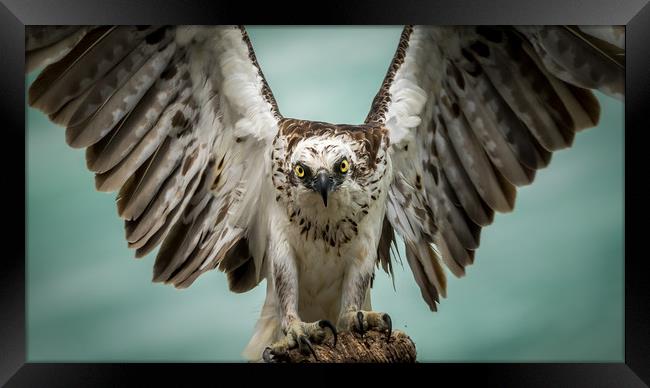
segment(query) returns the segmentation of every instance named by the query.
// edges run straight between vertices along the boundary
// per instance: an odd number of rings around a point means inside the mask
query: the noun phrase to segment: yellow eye
[[[295,173],[299,178],[303,178],[305,174],[305,172],[302,166],[298,165],[296,165],[294,169]]]
[[[349,168],[349,163],[345,158],[340,164],[340,170],[343,174],[344,173],[348,172]]]

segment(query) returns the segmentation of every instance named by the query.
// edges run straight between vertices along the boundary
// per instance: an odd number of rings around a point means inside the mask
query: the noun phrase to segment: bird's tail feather
[[[280,321],[277,314],[277,307],[274,303],[270,303],[267,301],[263,306],[260,318],[255,327],[253,336],[242,353],[243,357],[250,361],[260,361],[265,347],[280,339],[282,333]]]

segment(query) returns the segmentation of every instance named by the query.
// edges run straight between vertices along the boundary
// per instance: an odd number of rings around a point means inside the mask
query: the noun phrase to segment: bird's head
[[[331,199],[337,198],[339,190],[344,191],[344,195],[355,189],[354,172],[356,157],[349,144],[339,137],[326,138],[320,137],[309,137],[299,142],[293,150],[289,159],[289,168],[290,181],[298,197],[312,203],[317,196],[322,203],[326,208]]]
[[[334,220],[346,217],[357,221],[364,217],[372,203],[386,194],[386,182],[390,180],[387,131],[383,128],[370,125],[342,125],[284,118],[274,142],[272,155],[273,165],[272,180],[277,191],[275,200],[286,205],[289,217],[298,214],[311,220],[322,219]]]

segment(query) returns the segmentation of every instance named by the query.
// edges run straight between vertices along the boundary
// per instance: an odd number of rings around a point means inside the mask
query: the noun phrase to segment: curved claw
[[[326,320],[322,320],[318,322],[319,327],[323,328],[327,328],[331,331],[334,338],[333,345],[334,349],[336,347],[337,341],[337,331],[335,327],[330,321]]]
[[[384,313],[382,317],[383,320],[386,324],[388,328],[387,336],[386,340],[388,341],[386,342],[390,341],[391,336],[392,332],[392,321],[389,315],[385,313]]]
[[[274,361],[273,360],[271,356],[271,351],[273,350],[269,347],[266,347],[263,352],[262,358],[266,363],[270,363]]]
[[[309,339],[306,336],[302,335],[298,337],[299,347],[301,352],[304,352],[304,348],[307,347],[308,349],[318,362],[318,358]]]
[[[357,317],[358,329],[359,333],[362,335],[364,334],[363,319],[363,313],[360,311],[358,311],[356,317]]]

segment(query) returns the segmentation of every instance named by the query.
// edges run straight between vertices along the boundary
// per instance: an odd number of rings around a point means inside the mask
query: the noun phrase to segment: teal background
[[[475,263],[461,280],[449,275],[448,298],[443,300],[436,314],[428,311],[407,265],[396,265],[395,292],[387,275],[379,271],[373,292],[373,308],[391,313],[396,328],[406,330],[416,343],[420,361],[623,361],[623,235],[623,103],[598,94],[603,107],[600,126],[578,134],[573,149],[556,153],[549,168],[538,172],[534,185],[520,189],[514,213],[496,216],[494,224],[484,230]],[[66,147],[63,129],[53,125],[38,111],[27,109],[27,277],[28,361],[242,361],[240,354],[249,339],[264,298],[265,283],[245,294],[230,294],[224,274],[214,271],[202,275],[190,289],[182,290],[150,282],[155,253],[137,261],[126,247],[122,223],[117,217],[113,194],[95,193],[92,174],[85,169],[84,152]],[[264,72],[284,116],[341,123],[361,123],[385,74],[399,39],[401,27],[336,27],[316,28],[250,27],[249,34]],[[26,87],[35,79],[35,73],[26,78]]]

